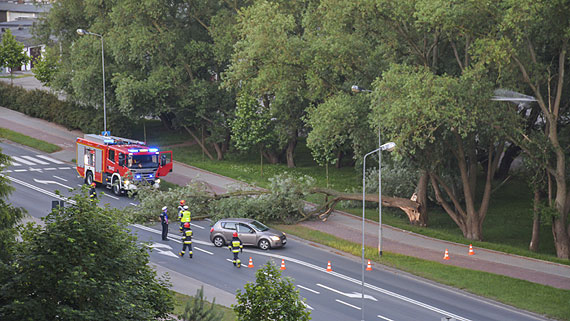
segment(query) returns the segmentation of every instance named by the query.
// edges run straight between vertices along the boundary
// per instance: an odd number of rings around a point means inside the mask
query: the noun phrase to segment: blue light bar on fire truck
[[[129,154],[130,153],[147,152],[154,152],[158,154],[158,148],[152,148],[148,149],[128,149]]]

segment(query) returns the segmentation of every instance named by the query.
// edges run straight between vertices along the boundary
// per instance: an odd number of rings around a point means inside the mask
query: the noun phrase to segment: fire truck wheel
[[[113,183],[113,193],[118,196],[120,196],[121,195],[120,182],[119,183],[116,179]]]
[[[85,178],[85,183],[90,186],[94,181],[93,179],[93,175],[91,171],[87,172],[87,174]]]

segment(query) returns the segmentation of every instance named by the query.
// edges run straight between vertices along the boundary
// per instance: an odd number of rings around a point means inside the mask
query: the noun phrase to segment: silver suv
[[[214,224],[210,231],[210,239],[216,247],[221,247],[231,241],[233,233],[237,232],[240,239],[244,245],[256,246],[264,250],[271,248],[281,247],[285,245],[287,241],[285,233],[270,228],[256,220],[244,218],[227,218],[220,220]]]

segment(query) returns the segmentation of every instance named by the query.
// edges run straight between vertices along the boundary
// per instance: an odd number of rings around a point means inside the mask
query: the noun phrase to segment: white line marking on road
[[[21,164],[13,162],[12,161],[10,165],[13,166],[23,166]]]
[[[11,158],[25,165],[36,165],[36,164],[20,157],[16,156],[11,156]]]
[[[361,310],[361,308],[348,303],[337,299],[335,299],[335,301],[345,305],[353,308],[359,310]]]
[[[387,321],[395,321],[393,320],[380,315],[377,315],[377,317]]]
[[[58,167],[58,169],[65,170],[70,169],[74,169],[70,167]]]
[[[296,286],[302,289],[306,290],[310,292],[312,292],[316,294],[320,294],[320,292],[314,290],[303,286],[302,285],[298,285]]]
[[[301,301],[308,309],[313,310],[314,310],[312,307],[303,301]]]
[[[55,181],[39,180],[34,178],[34,181],[38,183],[45,184],[54,184],[59,185],[68,189],[72,189],[72,187],[70,187],[61,183]]]
[[[104,196],[109,197],[116,200],[120,200],[119,199],[118,197],[106,194],[104,194]]]
[[[29,170],[26,169],[18,169],[14,170],[14,172],[25,172]]]
[[[49,171],[53,170],[57,170],[58,169],[51,167],[53,168],[44,168],[44,170]]]
[[[193,223],[191,223],[192,226],[202,229],[206,229],[204,227],[197,225]]]
[[[344,275],[334,271],[328,273],[325,268],[293,258],[281,255],[279,255],[263,251],[247,250],[243,249],[245,253],[254,253],[258,255],[273,257],[279,259],[284,259],[290,262],[299,264],[313,269],[336,277],[358,285],[362,285],[361,281]],[[404,301],[424,308],[437,313],[458,319],[460,321],[471,321],[471,320],[427,304],[407,297],[385,289],[366,283],[365,284],[366,287],[373,290],[384,294]]]
[[[198,247],[195,247],[193,248],[199,251],[203,251],[202,252],[212,255],[214,255],[214,253],[204,250]]]
[[[34,162],[41,165],[48,165],[49,163],[43,161],[35,158],[31,156],[21,156],[21,157],[26,159],[32,162]]]
[[[165,248],[170,250],[174,249],[169,245],[160,243],[153,243],[149,244],[146,244],[144,245],[153,248]]]
[[[13,171],[11,170],[6,170],[3,172],[7,173],[11,173]]]
[[[131,202],[130,204],[129,202],[130,205],[137,206],[137,204]]]
[[[68,180],[55,175],[53,175],[53,177],[59,179],[63,181],[68,181]]]
[[[362,298],[362,293],[355,292],[351,293],[346,293],[329,287],[318,283],[316,285],[320,287],[324,288],[328,290],[347,297],[352,298]],[[364,296],[365,299],[369,299],[375,301],[377,301],[377,299],[370,295],[366,294]]]
[[[233,260],[225,258],[227,259],[225,260],[231,263],[233,263]]]
[[[32,172],[42,172],[42,169],[29,168],[29,171]]]
[[[84,185],[82,184],[76,184],[81,187],[82,186]]]
[[[64,164],[64,162],[62,162],[58,160],[57,160],[45,155],[35,155],[38,157],[46,160],[56,164]]]
[[[0,176],[5,177],[11,181],[42,193],[55,198],[61,200],[65,201],[71,204],[75,204],[77,203],[73,200],[56,194],[38,187],[20,180],[14,178],[9,176],[6,176],[2,174],[0,174]]]

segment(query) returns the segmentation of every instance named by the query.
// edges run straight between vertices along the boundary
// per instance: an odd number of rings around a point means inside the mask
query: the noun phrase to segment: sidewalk
[[[468,256],[468,246],[451,242],[435,239],[407,231],[383,225],[383,252],[392,252],[438,262],[443,264],[456,266],[498,274],[564,289],[570,290],[570,266],[484,249],[474,248],[475,255]],[[53,143],[63,148],[60,152],[53,153],[52,156],[68,162],[75,158],[74,138],[83,136],[82,132],[68,130],[60,126],[0,107],[0,126],[33,137]],[[193,180],[204,181],[214,193],[222,193],[232,187],[243,183],[223,176],[180,163],[175,161],[173,172],[165,177],[166,181],[180,185],[184,185]],[[362,219],[343,212],[335,211],[326,222],[318,221],[310,221],[301,223],[300,225],[334,235],[352,242],[360,243],[362,238]],[[377,222],[367,220],[365,226],[365,242],[368,246],[377,247],[378,241],[378,226]],[[443,260],[445,248],[449,250],[450,260]]]

